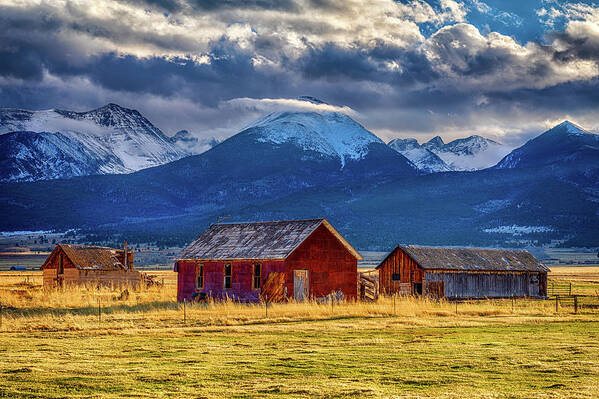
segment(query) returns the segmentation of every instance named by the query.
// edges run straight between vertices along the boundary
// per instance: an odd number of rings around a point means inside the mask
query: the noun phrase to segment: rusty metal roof
[[[423,269],[436,270],[493,271],[550,271],[544,265],[529,252],[525,250],[491,249],[459,247],[434,247],[410,245],[400,245],[396,248],[403,250],[407,254]]]
[[[77,269],[91,269],[114,270],[125,270],[125,266],[117,259],[116,255],[119,250],[113,248],[96,246],[77,245],[67,244],[58,244],[54,251],[61,249]],[[46,264],[45,262],[41,269],[43,269]],[[47,262],[52,256],[52,255],[48,257]]]
[[[360,254],[324,219],[239,223],[213,224],[182,251],[177,260],[189,259],[218,260],[265,259],[281,260],[286,258],[321,225],[325,226],[358,260],[362,259]]]

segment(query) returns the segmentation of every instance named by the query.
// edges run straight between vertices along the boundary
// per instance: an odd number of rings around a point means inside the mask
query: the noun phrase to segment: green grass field
[[[575,315],[571,306],[555,307],[555,302],[522,299],[474,301],[463,303],[440,302],[419,298],[383,298],[375,303],[342,303],[337,305],[310,303],[273,304],[266,314],[264,306],[223,303],[187,306],[183,323],[183,306],[174,302],[174,284],[131,292],[127,299],[118,298],[118,292],[81,287],[46,292],[39,287],[39,275],[25,276],[0,273],[0,301],[5,305],[0,330],[0,397],[97,398],[146,397],[209,398],[232,397],[384,397],[513,398],[596,398],[599,394],[599,309],[583,307]],[[559,269],[554,277],[586,286],[596,282],[597,269]],[[97,300],[102,300],[102,318],[98,319]],[[162,276],[170,283],[175,273],[163,272]]]
[[[508,397],[520,398],[543,397],[597,397],[599,384],[599,318],[584,316],[525,320],[518,317],[459,317],[455,320],[428,321],[426,325],[412,325],[411,319],[398,317],[357,318],[234,326],[207,327],[181,326],[173,328],[115,331],[99,329],[75,332],[36,331],[29,333],[4,333],[0,342],[0,396],[13,397],[305,397]]]

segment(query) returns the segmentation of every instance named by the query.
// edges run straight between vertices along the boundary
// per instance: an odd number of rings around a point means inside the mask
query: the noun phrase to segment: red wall
[[[306,268],[309,272],[309,292],[311,297],[316,298],[341,290],[346,299],[355,300],[357,295],[357,260],[337,239],[327,228],[321,225],[318,229],[311,234],[286,260],[287,270],[286,283],[289,297],[293,297],[293,270]]]
[[[225,299],[228,297],[239,301],[250,302],[254,302],[259,301],[260,290],[252,290],[253,269],[253,265],[257,263],[262,264],[261,273],[261,287],[270,272],[281,272],[285,269],[283,261],[250,261],[236,262],[214,261],[210,262],[190,261],[178,261],[174,271],[178,271],[178,293],[177,297],[178,301],[183,301],[183,299],[191,300],[193,292],[196,292],[196,270],[200,271],[196,266],[202,264],[204,265],[204,289],[197,289],[197,293],[202,292],[217,299]],[[224,290],[224,265],[228,263],[232,264],[232,288]]]
[[[309,273],[309,288],[310,296],[316,298],[341,290],[347,299],[355,300],[357,292],[357,261],[351,254],[326,227],[320,226],[284,261],[254,261],[232,262],[214,261],[210,262],[190,261],[180,261],[176,263],[175,269],[178,273],[178,301],[191,300],[193,294],[196,290],[196,265],[204,264],[204,289],[198,290],[218,299],[229,297],[241,301],[259,301],[260,290],[252,290],[252,283],[253,265],[259,262],[262,266],[261,278],[263,287],[266,278],[270,272],[286,272],[286,283],[288,296],[293,299],[293,269],[307,269]],[[232,263],[232,289],[224,290],[224,263]]]

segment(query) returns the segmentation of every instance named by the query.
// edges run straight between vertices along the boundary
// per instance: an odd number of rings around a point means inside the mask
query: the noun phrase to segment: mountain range
[[[78,112],[54,109],[43,111],[33,111],[14,109],[0,109],[0,182],[44,180],[86,175],[103,174],[128,173],[142,169],[167,163],[189,155],[188,151],[176,145],[162,132],[137,111],[114,104],[109,104],[103,107],[86,112]]]
[[[454,171],[470,171],[488,168],[495,165],[513,149],[495,141],[476,135],[468,137],[454,140],[448,143],[444,143],[441,137],[437,136],[421,145],[414,138],[400,139],[395,139],[389,142],[389,146],[408,158],[417,168],[426,173]]]
[[[348,116],[333,112],[279,112],[270,114],[251,124],[239,133],[201,153],[131,173],[83,176],[47,181],[2,183],[0,201],[0,231],[20,230],[79,229],[91,239],[126,236],[129,240],[182,245],[221,215],[231,215],[232,221],[320,217],[326,215],[358,248],[387,250],[399,242],[426,244],[504,246],[547,245],[590,245],[599,239],[599,149],[597,137],[568,122],[558,125],[505,156],[494,167],[466,172],[458,171],[439,155],[448,152],[474,157],[492,145],[475,137],[446,144],[438,137],[420,146],[415,140],[406,140],[387,145]],[[445,173],[431,173],[420,163],[407,159],[401,151],[429,150],[432,164],[446,165]],[[55,133],[49,137],[39,132],[26,137],[68,141]],[[2,135],[14,140],[12,132]],[[70,143],[76,154],[77,143]]]

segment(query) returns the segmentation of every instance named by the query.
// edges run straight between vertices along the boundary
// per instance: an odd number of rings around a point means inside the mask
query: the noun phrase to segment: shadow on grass
[[[75,315],[98,315],[98,306],[85,306],[87,307],[63,308],[51,308],[41,307],[25,308],[3,307],[3,314],[15,317],[22,317],[52,315],[54,316]],[[133,305],[124,304],[110,305],[112,306],[101,307],[101,314],[109,314],[119,312],[138,313],[142,313],[159,310],[178,310],[179,304],[173,301],[155,301],[146,303]]]

